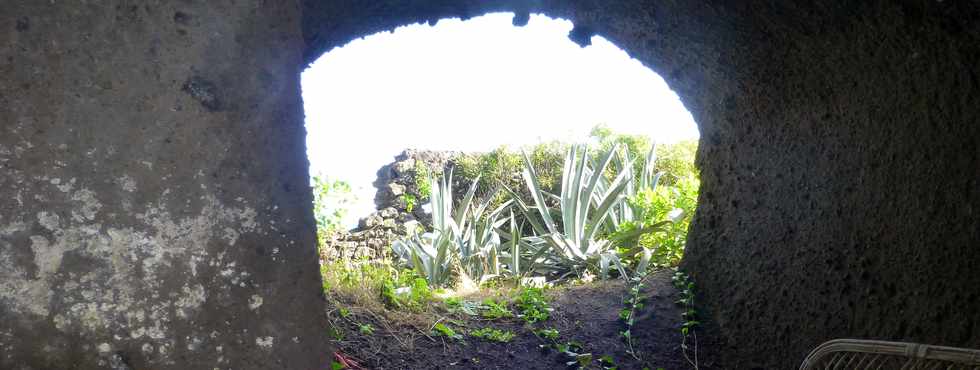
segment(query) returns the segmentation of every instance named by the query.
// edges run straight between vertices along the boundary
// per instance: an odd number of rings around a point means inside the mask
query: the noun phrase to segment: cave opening
[[[531,13],[524,19],[511,13],[492,13],[464,20],[452,18],[400,27],[358,39],[322,54],[301,76],[306,116],[307,146],[325,292],[335,309],[332,320],[337,337],[370,337],[376,329],[395,336],[399,332],[372,318],[351,319],[361,309],[388,311],[402,309],[424,314],[460,302],[481,302],[475,297],[496,292],[502,282],[516,287],[621,278],[623,285],[657,271],[662,277],[682,260],[688,227],[696,208],[700,182],[694,159],[700,134],[692,116],[659,75],[601,36],[584,34],[569,21]],[[562,235],[568,242],[545,246],[544,234]],[[341,341],[341,348],[362,359],[368,353]],[[507,311],[513,297],[491,305]],[[596,287],[591,300],[608,300]],[[391,346],[397,343],[375,343],[370,346]]]

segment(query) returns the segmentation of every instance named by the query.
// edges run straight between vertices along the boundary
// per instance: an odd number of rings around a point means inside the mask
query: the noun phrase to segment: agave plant
[[[615,171],[611,180],[605,183],[604,174],[614,169],[609,166],[619,146],[606,153],[591,167],[587,146],[575,145],[570,148],[566,156],[562,176],[561,193],[557,196],[543,191],[530,158],[524,153],[525,168],[523,176],[535,206],[529,206],[512,189],[507,189],[516,207],[520,210],[531,225],[535,235],[523,238],[524,243],[517,243],[529,247],[536,268],[565,274],[574,273],[582,274],[587,267],[597,267],[602,276],[606,276],[609,268],[615,266],[625,276],[622,266],[617,255],[609,249],[612,241],[598,237],[603,224],[614,208],[624,202],[626,189],[632,181],[631,161]],[[548,198],[557,200],[556,218],[552,216],[553,211],[546,202]]]
[[[392,245],[393,252],[428,280],[430,286],[443,286],[450,280],[452,269],[451,248],[454,240],[450,234],[437,231],[420,235],[416,233],[404,239],[395,241]]]
[[[487,209],[492,196],[483,202],[474,202],[474,196],[480,179],[474,181],[459,205],[453,209],[452,169],[437,181],[430,177],[429,182],[436,185],[431,192],[433,231],[422,235],[415,234],[392,244],[392,248],[399,257],[427,279],[430,285],[437,286],[447,285],[454,271],[464,274],[470,279],[482,280],[489,276],[499,273],[499,254],[500,238],[495,230],[505,222],[499,215],[508,206],[509,202],[488,213]]]
[[[654,172],[654,166],[656,159],[656,144],[654,144],[648,153],[644,165],[641,176],[633,181],[628,182],[624,192],[627,199],[633,198],[640,192],[647,189],[651,191],[655,191],[663,172]],[[610,234],[620,231],[620,226],[624,223],[635,222],[641,219],[641,210],[634,204],[625,200],[614,206],[605,224],[606,229]],[[614,163],[614,168],[619,169],[625,169],[632,168],[630,164],[634,161],[630,156],[629,151],[623,150],[617,153]],[[609,180],[603,177],[599,182],[599,188],[602,192],[609,187]]]
[[[489,212],[487,211],[494,194],[490,194],[483,202],[474,203],[472,197],[477,188],[478,180],[473,182],[463,202],[460,206],[463,217],[457,219],[451,224],[458,248],[461,272],[465,273],[469,279],[480,281],[500,274],[499,250],[501,245],[501,239],[496,229],[502,226],[507,220],[499,216],[509,206],[510,201],[506,202]]]

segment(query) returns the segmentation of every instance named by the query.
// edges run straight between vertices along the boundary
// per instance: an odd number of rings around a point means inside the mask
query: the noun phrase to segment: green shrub
[[[416,205],[418,201],[418,200],[414,195],[408,194],[403,194],[399,196],[405,203],[406,205],[406,211],[410,213],[412,212]]]
[[[415,176],[414,179],[416,188],[421,199],[419,200],[428,200],[431,194],[431,172],[426,164],[420,160],[416,160],[414,167]]]
[[[521,150],[528,152],[532,162],[538,169],[542,187],[546,190],[553,193],[557,192],[562,169],[562,160],[569,145],[556,141],[552,141],[523,148],[513,149],[504,145],[486,153],[465,154],[455,159],[452,165],[461,176],[459,180],[461,186],[469,186],[475,179],[479,178],[476,197],[483,199],[491,196],[490,207],[495,208],[509,199],[504,194],[494,192],[503,185],[513,189],[522,189],[522,181],[520,174],[523,168]]]
[[[316,221],[318,241],[320,246],[333,234],[343,229],[343,219],[347,215],[349,207],[357,200],[353,194],[351,187],[347,182],[339,180],[332,180],[324,176],[312,176],[313,205],[314,215]]]
[[[686,243],[689,225],[697,205],[698,194],[700,183],[696,176],[689,176],[676,179],[674,184],[670,186],[659,186],[654,190],[642,190],[636,196],[629,200],[632,205],[641,210],[639,218],[647,221],[670,219],[674,221],[667,226],[666,232],[658,233],[647,233],[639,236],[637,244],[653,251],[652,264],[662,266],[676,266],[682,257]]]
[[[650,138],[644,135],[637,135],[617,133],[613,131],[606,126],[601,124],[594,126],[589,136],[595,141],[593,149],[598,152],[606,152],[617,146],[621,148],[632,158],[636,159],[633,163],[634,178],[640,178],[643,169],[646,165],[645,158],[653,144]]]
[[[661,180],[662,184],[669,186],[673,186],[683,179],[692,177],[697,178],[699,177],[697,169],[695,165],[695,158],[698,146],[697,140],[688,140],[670,144],[662,144],[657,146],[656,151],[657,159],[654,167],[655,171],[665,173]]]

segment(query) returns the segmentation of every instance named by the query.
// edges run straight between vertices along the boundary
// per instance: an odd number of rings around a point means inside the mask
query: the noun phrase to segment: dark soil
[[[343,356],[355,360],[366,369],[556,369],[573,368],[565,364],[573,360],[549,346],[551,342],[533,335],[532,330],[554,328],[560,332],[559,343],[578,342],[583,346],[581,352],[591,353],[595,359],[589,368],[599,369],[598,358],[611,355],[619,369],[686,369],[694,367],[685,359],[681,349],[681,309],[674,303],[679,297],[677,290],[671,283],[671,271],[665,270],[651,274],[646,280],[643,294],[645,306],[638,315],[633,331],[634,341],[639,360],[628,354],[626,345],[620,334],[626,326],[618,317],[628,290],[622,281],[606,281],[551,290],[553,311],[550,320],[529,326],[518,319],[500,319],[491,321],[464,315],[448,315],[447,320],[455,319],[466,327],[456,330],[465,332],[489,326],[501,330],[509,330],[517,335],[508,343],[496,343],[466,335],[462,342],[432,335],[429,331],[433,316],[390,320],[376,314],[357,314],[357,323],[369,323],[377,330],[369,336],[359,333],[357,325],[347,320],[338,325],[345,338],[336,342]],[[710,324],[697,329],[699,358],[703,356],[705,349],[715,347]],[[700,369],[722,368],[717,365],[700,360]]]

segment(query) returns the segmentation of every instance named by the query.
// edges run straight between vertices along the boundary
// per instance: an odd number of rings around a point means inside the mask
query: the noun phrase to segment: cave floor
[[[433,322],[432,318],[406,316],[394,318],[382,313],[352,308],[351,320],[333,320],[335,340],[341,357],[355,362],[364,369],[553,369],[576,368],[575,359],[557,350],[553,344],[578,343],[581,347],[576,353],[591,353],[592,363],[579,368],[598,369],[687,369],[695,367],[685,357],[681,347],[682,307],[675,303],[681,296],[671,282],[672,270],[662,270],[647,275],[642,292],[644,306],[637,315],[632,333],[637,356],[631,356],[621,334],[626,326],[619,316],[629,292],[624,282],[617,280],[574,285],[549,290],[554,310],[547,321],[528,325],[516,318],[490,320],[458,313],[443,312],[436,317],[458,331],[467,333],[485,327],[514,332],[514,339],[504,344],[466,335],[460,340],[434,335],[431,329]],[[698,367],[702,369],[724,368],[711,361],[711,349],[716,348],[712,322],[705,322],[689,338],[688,358],[694,361],[694,348],[698,350]],[[532,332],[546,328],[558,329],[560,337],[554,342],[537,336]],[[361,334],[359,327],[369,323],[375,330],[369,335]],[[599,358],[610,356],[614,365],[604,364]]]

